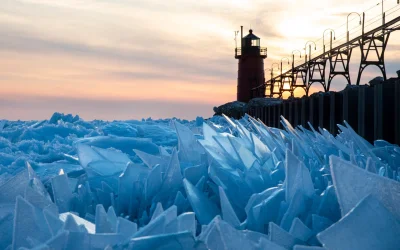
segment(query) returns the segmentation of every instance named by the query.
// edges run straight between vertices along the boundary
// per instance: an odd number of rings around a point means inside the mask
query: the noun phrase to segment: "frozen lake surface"
[[[76,116],[55,113],[48,121],[12,121],[0,120],[0,249],[227,249],[316,250],[320,249],[355,250],[400,249],[400,147],[379,140],[372,145],[360,137],[347,124],[339,126],[340,134],[335,137],[325,130],[294,128],[282,117],[284,130],[270,128],[248,116],[238,121],[226,117],[198,118],[191,122],[177,119],[129,121],[85,121]]]

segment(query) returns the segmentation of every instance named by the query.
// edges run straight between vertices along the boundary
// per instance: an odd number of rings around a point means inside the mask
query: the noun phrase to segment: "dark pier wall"
[[[335,136],[338,132],[337,124],[343,124],[346,120],[356,132],[370,142],[375,140],[382,139],[394,144],[400,145],[400,79],[396,78],[392,78],[384,82],[370,86],[366,85],[362,86],[348,86],[345,90],[338,92],[316,93],[308,97],[297,98],[289,100],[285,100],[280,104],[275,104],[267,106],[254,107],[248,111],[248,114],[260,119],[268,126],[282,128],[280,121],[280,115],[284,116],[294,127],[301,125],[309,130],[308,122],[316,129],[319,127],[327,130]]]

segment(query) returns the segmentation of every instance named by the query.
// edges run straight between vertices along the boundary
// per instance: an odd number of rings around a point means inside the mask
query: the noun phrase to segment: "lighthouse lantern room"
[[[255,88],[260,86],[265,83],[264,71],[264,60],[267,56],[267,49],[260,47],[260,38],[253,34],[253,32],[250,28],[248,36],[243,37],[243,26],[241,26],[241,47],[235,49],[235,58],[239,60],[238,67],[237,101],[243,102],[247,102],[253,98],[258,97],[265,97],[265,91],[260,91],[264,93],[260,93],[259,88],[256,92]]]

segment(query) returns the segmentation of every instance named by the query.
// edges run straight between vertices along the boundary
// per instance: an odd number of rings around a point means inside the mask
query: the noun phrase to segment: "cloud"
[[[21,118],[45,110],[61,108],[57,103],[77,108],[64,110],[79,111],[73,100],[77,99],[89,116],[103,115],[101,108],[109,109],[108,115],[113,116],[112,109],[126,110],[123,105],[134,105],[144,115],[163,115],[149,104],[154,103],[163,106],[162,111],[171,116],[180,116],[182,106],[194,111],[208,114],[210,107],[235,98],[237,71],[237,62],[234,58],[234,31],[244,25],[245,36],[251,25],[257,36],[261,37],[262,46],[268,47],[268,57],[265,61],[266,68],[283,57],[290,57],[293,49],[301,49],[308,40],[316,41],[318,49],[322,49],[322,33],[328,26],[336,29],[338,39],[344,31],[347,12],[363,10],[375,4],[376,0],[355,0],[351,3],[347,0],[309,0],[305,1],[287,0],[278,1],[266,0],[173,0],[169,1],[149,0],[65,0],[61,1],[45,0],[1,0],[0,5],[0,86],[0,94],[16,98],[23,95],[27,98],[19,104],[10,99],[6,104],[11,115],[20,114]],[[397,59],[400,54],[399,35],[393,33],[386,55],[388,73],[393,76],[398,66]],[[35,104],[30,107],[37,107],[34,112],[29,108],[28,101],[34,102],[35,98],[42,98],[48,104]],[[357,71],[359,55],[354,53],[350,70]],[[333,88],[344,88],[343,80],[338,78],[334,80]],[[377,72],[369,67],[363,76],[363,81]],[[19,112],[12,112],[10,107],[18,108]],[[189,111],[184,111],[181,115],[189,115]],[[89,103],[84,101],[86,95]],[[388,9],[392,7],[385,3]]]

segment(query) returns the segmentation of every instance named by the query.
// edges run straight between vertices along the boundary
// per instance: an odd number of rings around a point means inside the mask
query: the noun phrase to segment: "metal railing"
[[[248,47],[250,48],[245,48],[244,51],[249,50],[247,51],[251,51],[251,53],[254,53],[254,51],[259,51],[260,56],[267,57],[267,48],[265,47],[258,47],[258,50],[257,47]],[[239,47],[237,48],[235,48],[235,58],[242,56],[243,49]]]

